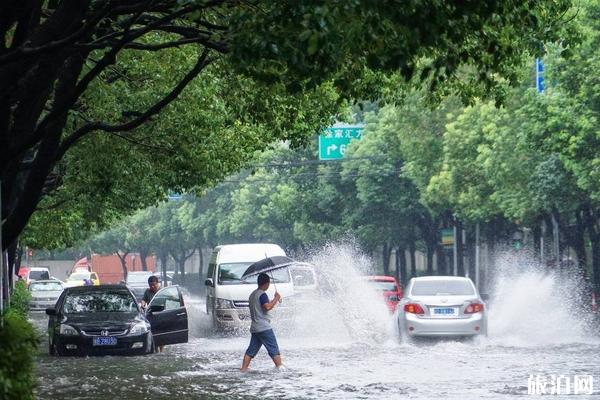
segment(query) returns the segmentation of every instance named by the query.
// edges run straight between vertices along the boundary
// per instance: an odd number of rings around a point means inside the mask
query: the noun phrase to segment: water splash
[[[542,267],[530,257],[505,252],[496,256],[496,270],[493,296],[489,309],[489,327],[490,341],[500,345],[524,347],[541,346],[551,346],[576,343],[586,343],[593,340],[587,331],[589,315],[582,300],[582,289],[585,284],[577,273],[570,271],[569,273],[550,271]]]
[[[328,342],[329,346],[333,343],[380,343],[388,340],[393,333],[391,317],[385,305],[382,295],[367,283],[362,276],[368,274],[373,268],[373,262],[350,241],[340,243],[330,243],[312,254],[308,260],[315,268],[320,289],[314,295],[314,301],[299,304],[294,333],[299,338],[304,336],[308,342],[319,338],[319,343]]]

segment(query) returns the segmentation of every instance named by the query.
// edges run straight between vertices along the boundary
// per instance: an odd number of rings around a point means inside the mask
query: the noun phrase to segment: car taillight
[[[472,314],[482,312],[484,308],[484,306],[483,304],[478,302],[476,302],[469,304],[465,309],[464,314]]]
[[[424,314],[424,311],[422,307],[418,304],[413,303],[409,303],[404,306],[404,311],[408,313],[416,314],[420,314],[420,315]]]

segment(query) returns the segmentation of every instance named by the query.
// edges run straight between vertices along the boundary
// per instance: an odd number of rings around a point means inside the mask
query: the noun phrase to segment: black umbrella
[[[274,256],[265,258],[250,265],[242,275],[241,278],[243,280],[250,276],[257,275],[261,273],[265,273],[284,268],[296,263],[296,261],[286,256]]]

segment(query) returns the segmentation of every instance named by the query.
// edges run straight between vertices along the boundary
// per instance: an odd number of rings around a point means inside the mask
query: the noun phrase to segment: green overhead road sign
[[[323,134],[319,136],[319,160],[338,160],[343,159],[348,145],[352,140],[359,140],[362,138],[363,126],[344,126],[342,127],[333,127],[327,128]]]

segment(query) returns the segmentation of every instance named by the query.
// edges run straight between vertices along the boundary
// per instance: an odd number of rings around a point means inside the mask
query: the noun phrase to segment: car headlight
[[[220,309],[230,309],[234,308],[234,306],[233,301],[225,299],[217,298],[216,299],[215,304],[215,308]]]
[[[60,330],[59,331],[60,335],[69,336],[77,336],[80,334],[79,333],[76,329],[69,325],[65,324],[61,324],[60,326]]]
[[[133,325],[130,330],[130,334],[133,335],[137,335],[145,333],[149,331],[148,326],[145,322],[140,322]]]

